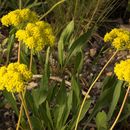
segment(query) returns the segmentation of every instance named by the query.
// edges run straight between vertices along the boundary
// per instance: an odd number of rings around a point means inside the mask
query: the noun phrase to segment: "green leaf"
[[[45,65],[44,64],[45,59],[44,58],[44,54],[40,52],[37,53],[37,58],[41,66]]]
[[[89,109],[91,104],[92,100],[88,100],[86,101],[85,102],[85,103],[83,107],[79,121],[80,122],[85,116],[85,115]],[[69,124],[68,128],[67,129],[67,130],[71,130],[74,129],[76,122],[79,111],[79,108],[73,116],[70,123]]]
[[[97,101],[97,102],[92,112],[87,121],[88,122],[90,122],[93,117],[97,114],[97,112],[101,110],[101,109],[106,107],[109,106],[112,99],[113,94],[115,87],[115,86],[117,82],[117,81],[115,78],[114,76],[113,79],[115,79],[115,80],[112,81],[114,82],[109,82],[113,80],[108,80],[107,79],[107,83],[105,79],[105,82],[106,86],[109,86],[109,88],[107,88],[103,85],[105,84],[102,85],[106,88],[104,91],[103,90],[98,100]]]
[[[42,121],[43,119],[44,124],[45,129],[47,126],[48,130],[50,130],[54,129],[53,126],[52,118],[51,115],[51,111],[47,101],[43,103],[39,106],[38,112],[39,110],[39,114],[41,118]]]
[[[52,128],[53,126],[53,122],[50,109],[48,102],[46,102],[46,113],[49,121],[51,125]]]
[[[90,100],[86,100],[83,108],[81,114],[79,121],[81,121],[84,117],[90,106],[92,101]]]
[[[9,60],[12,50],[15,40],[15,34],[11,34],[13,35],[10,35],[8,39],[7,52],[7,57],[6,64],[8,64]]]
[[[73,42],[71,47],[70,48],[68,52],[68,54],[66,58],[65,64],[67,64],[72,56],[73,56],[82,49],[82,48],[88,41],[91,37],[93,33],[96,28],[95,27],[97,26],[95,26],[93,27],[83,34],[75,41]]]
[[[67,95],[66,89],[64,81],[62,81],[58,94],[56,98],[56,106],[53,112],[54,112],[54,116],[56,129],[60,129],[63,125],[64,113],[66,105]]]
[[[64,126],[59,130],[66,130],[66,126]]]
[[[37,72],[37,68],[36,59],[34,57],[32,60],[32,73],[36,74]]]
[[[65,44],[67,44],[72,33],[74,29],[74,20],[72,20],[63,31],[60,37],[58,44],[58,54],[59,62],[62,67],[63,64],[64,58],[63,54],[64,56],[64,48]]]
[[[121,88],[123,84],[123,81],[118,81],[115,87],[114,93],[113,96],[112,102],[110,106],[110,108],[108,114],[108,120],[110,120],[113,114],[118,102],[121,92]]]
[[[69,41],[69,40],[74,30],[74,20],[70,21],[69,23],[63,31],[60,37],[60,38],[59,42],[63,42],[64,45],[70,42]]]
[[[3,94],[4,96],[11,105],[13,110],[14,110],[18,117],[19,113],[17,106],[17,103],[12,94],[6,91],[6,90],[2,92],[4,93]]]
[[[42,123],[40,119],[34,116],[32,116],[30,117],[33,128],[33,130],[42,130],[43,128],[42,127]]]
[[[96,125],[98,130],[107,130],[108,124],[107,120],[107,116],[105,112],[103,111],[101,112],[99,112],[96,117]]]
[[[72,108],[73,110],[71,111],[75,113],[75,110],[76,112],[80,104],[81,98],[81,91],[80,87],[77,82],[75,78],[74,77],[73,75],[71,81],[73,93],[73,103]]]
[[[32,90],[32,93],[34,101],[38,109],[39,105],[40,105],[46,100],[48,92],[48,87],[49,73],[49,67],[48,69],[49,65],[48,66],[49,62],[49,59],[50,47],[48,47],[47,51],[45,64],[44,71],[40,84],[40,88],[39,88]]]
[[[65,85],[65,81],[63,80],[60,87],[56,100],[57,104],[61,105],[65,103],[67,99],[67,94]],[[59,97],[60,97],[60,98],[59,99]]]
[[[72,114],[72,118],[69,122],[69,125],[67,126],[67,130],[72,130],[75,126],[76,121],[79,111],[81,103],[81,90],[74,76],[73,75],[71,80],[72,88],[73,96],[72,94],[73,98],[72,96],[72,110],[71,108]],[[78,121],[81,121],[84,117],[89,108],[92,101],[91,100],[87,100],[87,102],[86,100],[81,113],[80,120]]]
[[[48,92],[47,99],[48,102],[53,102],[54,101],[59,89],[58,88],[55,83],[51,84],[51,87],[48,88]]]
[[[29,92],[31,91],[26,91],[26,96],[25,94],[26,101],[28,108],[30,108],[33,114],[36,116],[38,115],[38,110],[32,95],[33,94]]]
[[[75,62],[76,60],[75,65],[75,71],[78,73],[80,73],[81,69],[82,71],[83,61],[83,54],[82,50],[77,54],[76,58]]]
[[[115,75],[111,75],[113,76],[109,76],[105,77],[104,81],[103,79],[102,89],[101,94],[102,92],[103,91],[108,88],[109,88],[115,83],[116,79]]]
[[[37,106],[38,109],[39,107],[39,105],[43,103],[46,99],[47,97],[48,89],[44,87],[42,87],[32,90],[32,94],[33,98],[34,101],[36,106]]]
[[[46,55],[46,57],[44,69],[44,73],[46,76],[50,76],[48,75],[49,73],[49,59],[50,51],[50,47],[48,47]]]
[[[66,104],[63,116],[63,125],[65,125],[68,118],[70,114],[70,111],[72,107],[72,95],[73,97],[72,93],[73,94],[71,90],[68,92]]]
[[[123,112],[121,115],[121,116],[118,121],[119,122],[123,122],[123,120],[126,120],[130,115],[130,104],[128,103],[126,103],[124,107]]]

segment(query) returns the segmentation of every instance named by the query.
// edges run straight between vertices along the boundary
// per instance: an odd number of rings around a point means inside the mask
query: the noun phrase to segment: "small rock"
[[[130,59],[130,55],[127,55],[127,58]]]
[[[96,82],[94,87],[99,88],[101,87],[101,82]]]
[[[5,122],[6,127],[7,126],[10,126],[10,122]]]
[[[90,73],[91,78],[93,75],[93,73]]]
[[[38,83],[32,82],[30,82],[27,88],[29,90],[30,90],[38,86]]]
[[[106,75],[108,76],[110,76],[114,73],[110,72],[107,72]]]
[[[6,103],[4,107],[7,109],[10,109],[11,107],[12,106],[8,103]]]
[[[13,128],[11,127],[6,130],[13,130]]]
[[[90,56],[93,57],[96,55],[97,49],[96,48],[92,48],[91,50],[90,48]]]
[[[85,62],[86,65],[90,65],[92,61],[89,59],[88,58]]]
[[[88,50],[86,53],[85,51],[85,56],[89,54]]]

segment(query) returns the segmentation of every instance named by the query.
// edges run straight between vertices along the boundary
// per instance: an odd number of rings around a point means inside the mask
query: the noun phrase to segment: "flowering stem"
[[[20,107],[19,115],[18,120],[17,126],[16,130],[18,130],[19,129],[22,116],[23,108],[23,102]],[[23,97],[25,97],[26,92],[26,88],[25,88],[23,93]]]
[[[52,6],[50,10],[48,10],[42,17],[41,15],[40,21],[42,19],[47,15],[56,7],[62,3],[66,1],[64,0],[62,0],[56,3],[56,4]]]
[[[31,71],[32,67],[33,54],[33,50],[31,48],[30,60],[29,70]]]
[[[20,47],[21,42],[19,42],[18,49],[18,63],[20,63],[20,53],[21,45]]]
[[[19,96],[22,102],[25,112],[26,115],[28,120],[29,125],[31,130],[33,130],[33,128],[31,124],[31,122],[27,108],[26,102],[22,94],[19,95]]]
[[[16,130],[18,130],[20,126],[21,119],[23,110],[23,104],[24,106],[23,101],[20,107],[20,110],[18,120],[17,126]],[[33,51],[31,48],[30,62],[29,69],[31,72],[32,65]],[[19,42],[18,55],[18,64],[20,61],[20,42]],[[26,90],[26,88],[23,93],[23,98],[25,96]]]
[[[118,114],[115,120],[110,129],[110,130],[114,130],[113,129],[115,126],[121,114],[125,104],[126,100],[127,99],[130,88],[130,85],[127,89],[125,96],[120,109]]]
[[[77,130],[78,125],[80,118],[82,110],[86,100],[89,96],[89,94],[94,85],[97,81],[101,75],[104,70],[114,57],[117,53],[118,51],[117,49],[115,52],[104,66],[98,75],[89,88],[87,92],[88,93],[86,93],[81,105],[78,115],[76,122],[75,129],[73,130]]]
[[[22,112],[23,108],[23,102],[20,107],[19,118],[18,116],[18,121],[17,125],[16,130],[19,130],[21,120],[22,114],[23,110]]]

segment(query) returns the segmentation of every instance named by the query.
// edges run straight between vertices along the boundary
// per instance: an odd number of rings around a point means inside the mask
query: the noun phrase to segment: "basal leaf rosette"
[[[8,27],[8,26],[12,25],[17,27],[18,26],[21,24],[25,24],[29,22],[34,22],[38,21],[38,15],[34,12],[27,8],[23,9],[17,9],[8,13],[8,14],[3,16],[1,19],[2,26],[3,25],[4,25]]]
[[[39,21],[35,23],[28,23],[24,30],[18,30],[16,33],[16,38],[18,38],[18,41],[22,41],[28,48],[34,50],[34,52],[38,52],[42,50],[43,49],[45,45],[53,46],[55,41],[55,38],[51,27],[50,24],[46,23],[48,22],[41,21]]]
[[[108,34],[107,32],[105,36],[104,37],[104,41],[107,42],[111,42],[112,46],[119,50],[121,50],[130,49],[130,32],[126,30],[122,29],[114,28],[116,29],[112,29]]]
[[[30,72],[25,64],[21,64],[17,62],[15,63],[10,63],[6,68],[5,66],[0,68],[0,90],[4,90],[5,89],[9,92],[16,93],[14,92],[18,92],[18,93],[23,91],[25,87],[27,82],[32,78],[32,75],[31,70]]]
[[[123,60],[119,63],[115,65],[114,70],[115,73],[119,80],[122,80],[127,82],[130,83],[130,59],[126,59],[128,60]]]

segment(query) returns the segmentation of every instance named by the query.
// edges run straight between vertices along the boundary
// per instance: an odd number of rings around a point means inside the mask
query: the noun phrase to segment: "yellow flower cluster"
[[[130,59],[126,59],[128,60],[122,61],[118,64],[116,64],[115,68],[114,66],[114,71],[117,76],[119,80],[123,80],[129,83],[130,83]]]
[[[130,49],[130,32],[126,30],[122,29],[118,29],[116,28],[111,31],[112,32],[106,33],[106,35],[104,37],[104,41],[107,42],[111,42],[114,47],[119,50],[128,49]]]
[[[35,12],[32,11],[28,9],[19,9],[12,11],[6,15],[1,18],[1,20],[2,24],[8,27],[10,25],[17,26],[21,24],[23,24],[29,22],[36,22],[38,19],[38,17]]]
[[[55,38],[53,34],[52,29],[50,25],[50,24],[47,23],[43,21],[39,21],[35,23],[28,23],[25,29],[26,30],[18,30],[16,33],[16,38],[18,38],[18,41],[22,41],[26,44],[29,49],[33,49],[35,51],[33,52],[38,52],[42,50],[45,45],[50,45],[50,46],[54,45]]]
[[[25,84],[28,81],[32,78],[32,74],[28,69],[26,65],[22,64],[15,62],[17,63],[11,63],[6,67],[4,66],[0,68],[0,90],[4,90],[5,89],[10,92],[20,92],[24,90]]]

